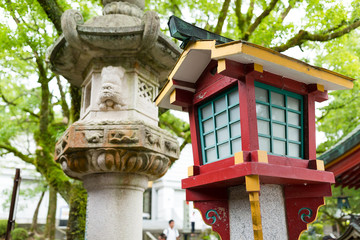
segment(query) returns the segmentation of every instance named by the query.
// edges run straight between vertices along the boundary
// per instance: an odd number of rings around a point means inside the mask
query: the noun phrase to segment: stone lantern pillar
[[[55,160],[60,163],[65,173],[73,178],[82,180],[88,193],[86,239],[93,240],[131,239],[136,240],[142,239],[142,197],[148,181],[156,179],[164,175],[173,161],[179,157],[179,147],[175,138],[158,127],[158,111],[153,100],[157,94],[161,81],[165,79],[177,59],[179,52],[178,48],[159,31],[159,19],[155,12],[149,11],[144,13],[144,0],[135,0],[121,1],[103,0],[103,15],[95,17],[84,23],[82,15],[74,10],[67,10],[62,17],[62,25],[63,33],[48,51],[48,60],[53,71],[63,76],[71,83],[82,88],[81,114],[80,120],[71,125],[56,144]]]

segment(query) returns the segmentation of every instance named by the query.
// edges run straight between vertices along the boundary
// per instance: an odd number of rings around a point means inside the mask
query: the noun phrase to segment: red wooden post
[[[316,133],[315,112],[315,99],[313,94],[308,94],[305,99],[305,105],[304,103],[305,111],[305,116],[304,133],[305,159],[307,159],[311,160],[316,159],[316,136],[315,131]]]
[[[241,122],[242,148],[243,151],[253,151],[259,149],[257,130],[257,121],[255,97],[255,88],[254,83],[255,79],[253,74],[247,74],[244,81],[238,81],[239,95],[240,110]]]
[[[193,154],[194,164],[195,166],[199,166],[202,165],[202,161],[201,146],[199,130],[198,118],[197,107],[193,106],[189,107],[189,112],[190,132],[192,137],[192,144]]]

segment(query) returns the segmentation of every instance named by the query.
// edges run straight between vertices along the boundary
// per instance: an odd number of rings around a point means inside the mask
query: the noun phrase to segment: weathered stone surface
[[[156,72],[160,80],[164,81],[172,67],[175,63],[180,53],[180,49],[170,40],[161,33],[160,28],[159,18],[155,12],[150,11],[143,13],[144,1],[140,0],[124,1],[103,1],[104,5],[103,16],[97,16],[84,23],[81,13],[75,10],[68,10],[63,14],[62,21],[63,34],[48,50],[47,58],[52,70],[68,79],[73,84],[80,87],[86,76],[85,72],[89,65],[94,60],[123,57],[135,57],[139,63],[149,66]]]
[[[64,154],[97,148],[107,148],[126,149],[134,151],[149,151],[165,155],[167,157],[172,161],[176,160],[179,155],[179,149],[178,142],[169,133],[162,129],[147,125],[143,122],[139,121],[135,122],[113,122],[109,121],[99,122],[83,122],[79,121],[72,125],[65,133],[62,138],[58,141],[55,156],[56,162]]]
[[[266,185],[261,185],[260,203],[263,234],[264,239],[288,240],[288,237],[286,223],[285,206],[282,186],[278,185],[268,184]],[[242,186],[234,187],[229,189],[229,206],[230,228],[230,240],[250,240],[254,239],[249,198],[244,185]]]
[[[147,178],[143,175],[119,173],[108,173],[106,174],[98,174],[89,176],[84,178],[84,185],[88,192],[87,209],[87,220],[86,235],[85,239],[90,240],[117,240],[121,239],[132,240],[142,240],[142,210],[143,192],[147,185]]]
[[[69,128],[58,142],[56,146],[55,158],[61,165],[65,173],[71,177],[81,179],[85,176],[90,174],[108,172],[131,172],[145,175],[152,179],[158,178],[165,174],[172,162],[178,158],[179,154],[179,149],[178,142],[164,130],[146,125],[142,122],[77,122]]]
[[[67,129],[56,145],[55,152],[55,160],[60,163],[63,170],[70,177],[82,180],[88,193],[86,234],[85,239],[91,240],[108,239],[127,239],[138,240],[142,239],[142,195],[148,180],[154,180],[164,175],[173,161],[179,157],[180,150],[176,138],[158,127],[158,110],[153,101],[161,84],[175,63],[180,52],[177,46],[160,32],[159,19],[155,12],[143,12],[145,0],[103,0],[103,16],[97,16],[84,23],[83,18],[79,12],[74,10],[67,10],[62,17],[63,35],[49,48],[47,58],[52,70],[68,79],[69,82],[82,88],[82,97],[80,119]]]

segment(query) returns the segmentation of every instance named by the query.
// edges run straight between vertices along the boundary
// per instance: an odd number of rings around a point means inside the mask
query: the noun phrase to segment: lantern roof
[[[210,62],[213,60],[229,60],[243,64],[254,64],[261,65],[264,71],[307,84],[319,84],[324,86],[324,90],[339,90],[352,88],[354,79],[332,71],[319,67],[317,67],[267,48],[258,45],[243,41],[235,41],[216,45],[216,40],[197,40],[199,41],[189,43],[184,50],[170,74],[165,85],[155,100],[157,106],[169,109],[182,110],[180,106],[170,105],[170,96],[175,88],[174,80],[182,82],[181,86],[175,87],[185,90],[195,92],[194,85]]]

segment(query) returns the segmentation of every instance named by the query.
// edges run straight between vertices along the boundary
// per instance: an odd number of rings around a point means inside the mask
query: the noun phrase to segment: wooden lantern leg
[[[260,193],[260,182],[259,177],[260,176],[256,175],[245,176],[246,190],[249,194],[249,200],[250,202],[252,219],[254,236],[254,240],[263,240],[262,222],[261,219],[260,201],[259,197]]]
[[[259,192],[250,192],[249,195],[250,204],[251,208],[252,219],[254,235],[254,240],[263,240],[262,224],[261,219],[261,215],[259,197]]]

